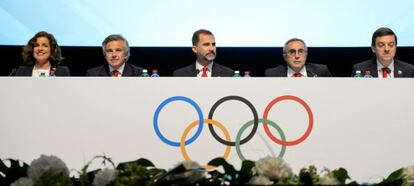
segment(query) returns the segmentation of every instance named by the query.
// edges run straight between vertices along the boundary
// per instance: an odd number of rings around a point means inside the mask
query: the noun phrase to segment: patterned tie
[[[208,77],[207,74],[208,67],[206,66],[205,65],[202,69],[202,73],[201,77]]]
[[[388,67],[384,67],[382,68],[383,78],[388,78],[388,74],[390,73],[390,69]]]
[[[300,77],[304,76],[300,73],[298,72],[294,74],[294,77]]]
[[[113,73],[112,77],[113,76],[114,77],[118,77],[119,73],[119,71],[118,70],[114,70]]]

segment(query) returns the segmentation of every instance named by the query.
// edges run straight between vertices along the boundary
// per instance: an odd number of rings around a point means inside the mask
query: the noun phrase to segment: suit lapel
[[[196,67],[195,63],[194,63],[190,65],[186,70],[189,75],[193,77],[197,77],[197,74]]]
[[[287,74],[288,69],[287,64],[284,64],[282,70],[282,74],[281,72],[282,76],[283,77],[288,77],[288,72]]]
[[[132,67],[130,67],[126,62],[125,64],[122,75],[123,77],[126,76],[135,76],[133,75],[133,71]]]
[[[310,64],[306,63],[305,65],[307,74],[307,77],[316,77],[318,76],[315,72],[314,74],[315,70]]]
[[[377,63],[375,58],[373,59],[372,59],[370,64],[368,68],[368,69],[365,70],[370,70],[372,76],[375,77],[380,77],[378,76]],[[366,72],[362,72],[363,74]]]
[[[34,67],[35,66],[27,66],[24,70],[24,75],[27,76],[32,76],[33,71]]]
[[[405,74],[403,74],[404,70],[405,69],[402,69],[400,64],[396,59],[394,62],[394,77],[404,77]]]
[[[220,68],[220,66],[215,63],[213,63],[211,76],[214,77],[222,76],[221,75],[222,68]]]
[[[109,65],[107,64],[105,65],[104,65],[100,73],[102,76],[112,76],[112,75],[109,69]]]

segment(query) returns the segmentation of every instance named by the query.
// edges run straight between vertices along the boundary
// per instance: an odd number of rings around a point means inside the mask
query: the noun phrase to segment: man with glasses
[[[283,57],[286,63],[273,68],[268,69],[264,72],[266,77],[330,77],[332,76],[327,66],[326,65],[309,63],[306,62],[307,56],[307,47],[305,43],[302,39],[292,38],[286,42],[283,48]]]
[[[396,53],[397,47],[397,37],[395,33],[390,29],[385,27],[381,27],[374,32],[372,38],[371,44],[371,48],[374,54],[375,54],[375,58],[353,65],[352,76],[353,78],[358,71],[364,74],[370,73],[369,74],[374,77],[386,78],[405,77],[414,77],[414,66],[408,63],[398,60],[394,59]]]

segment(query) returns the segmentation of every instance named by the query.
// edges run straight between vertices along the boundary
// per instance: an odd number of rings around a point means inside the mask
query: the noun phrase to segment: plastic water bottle
[[[251,77],[250,72],[251,71],[246,71],[245,70],[244,75],[243,77],[247,78]]]
[[[158,70],[157,69],[153,69],[152,72],[151,77],[159,77]]]
[[[362,78],[363,77],[361,71],[360,70],[356,70],[355,73],[356,74],[352,77],[357,78]]]
[[[241,77],[240,73],[241,72],[237,70],[235,71],[234,72],[233,77]]]
[[[372,74],[371,76],[371,71],[367,70],[365,72],[364,78],[373,78]]]
[[[141,77],[149,77],[149,75],[147,69],[143,69],[142,72]]]

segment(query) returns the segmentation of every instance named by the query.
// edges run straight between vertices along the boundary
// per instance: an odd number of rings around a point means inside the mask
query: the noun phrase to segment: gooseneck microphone
[[[9,77],[14,76],[15,76],[17,69],[16,68],[12,68],[11,73],[10,72]]]
[[[307,73],[308,77],[317,77],[319,76],[315,73],[313,73],[313,72],[308,70],[307,72],[308,74]]]

